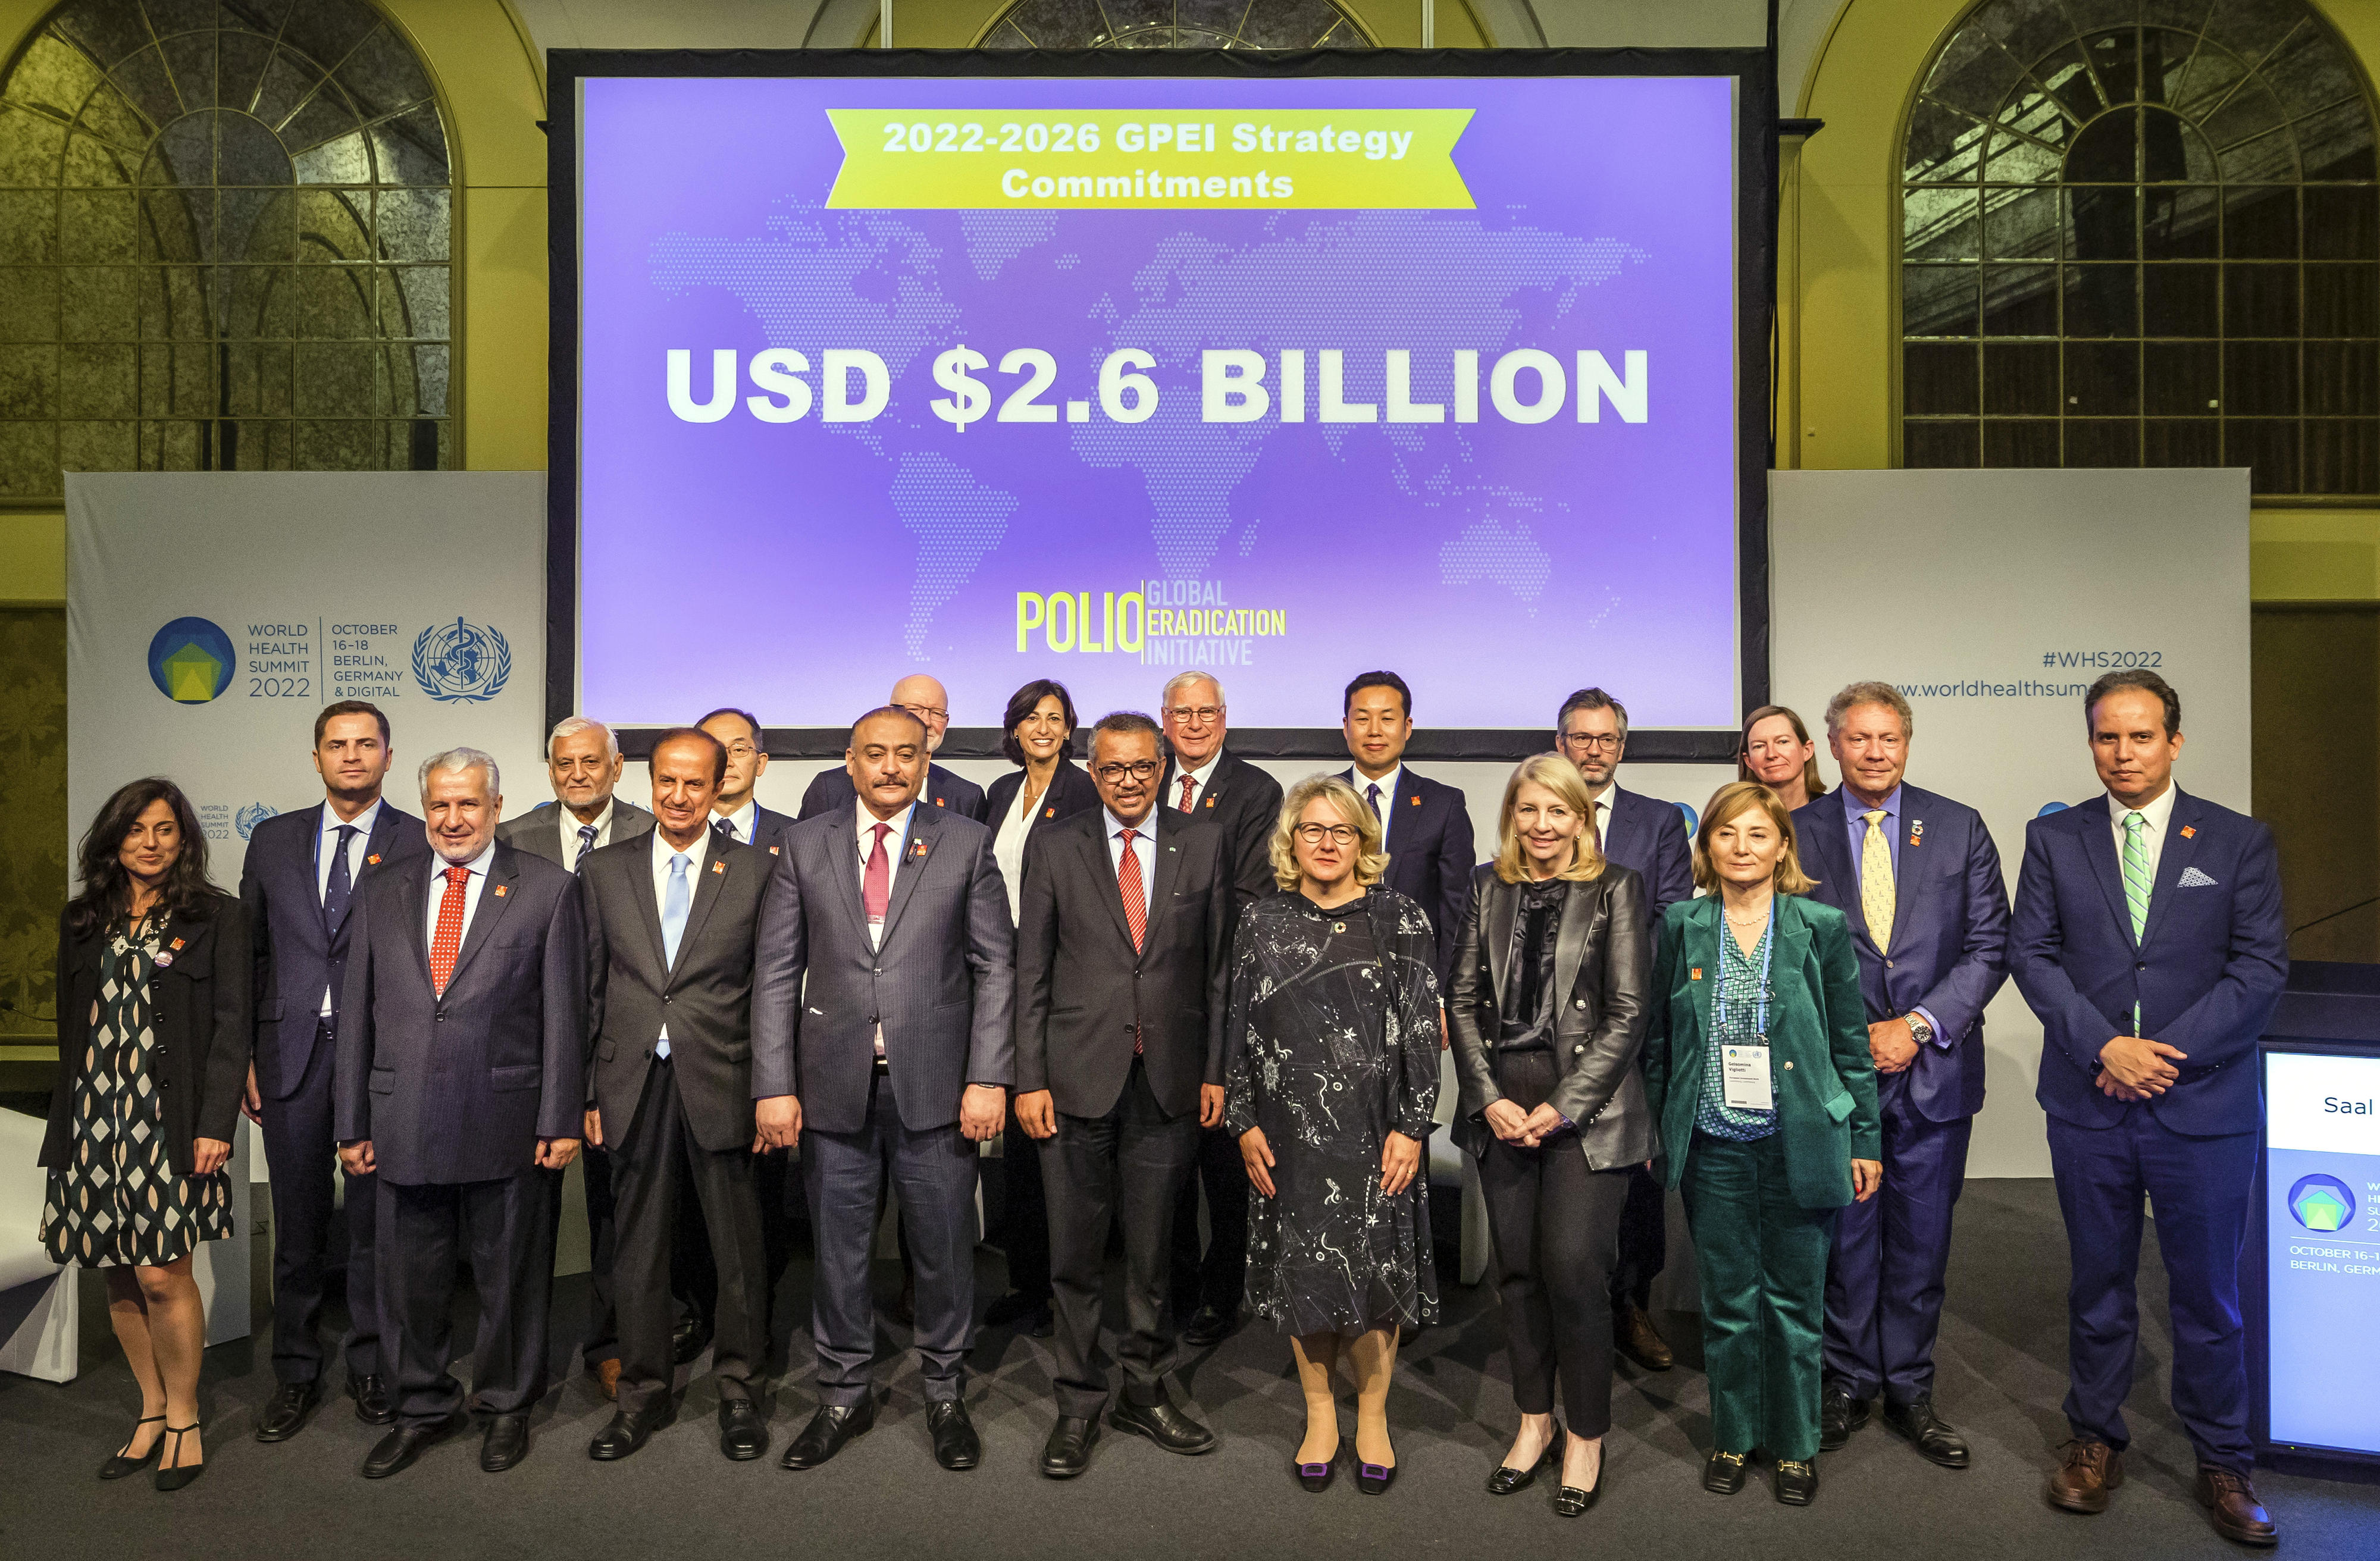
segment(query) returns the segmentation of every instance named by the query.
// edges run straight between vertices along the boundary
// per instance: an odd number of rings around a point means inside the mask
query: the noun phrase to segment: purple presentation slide
[[[1547,728],[1566,692],[1594,683],[1623,699],[1638,727],[1731,728],[1738,711],[1735,85],[1730,79],[596,79],[580,87],[580,708],[618,723],[667,724],[735,703],[773,726],[844,726],[910,670],[940,677],[960,726],[996,726],[1011,691],[1037,676],[1066,683],[1086,722],[1111,708],[1151,709],[1174,672],[1210,670],[1240,726],[1335,726],[1345,679],[1376,667],[1403,674],[1429,727]]]

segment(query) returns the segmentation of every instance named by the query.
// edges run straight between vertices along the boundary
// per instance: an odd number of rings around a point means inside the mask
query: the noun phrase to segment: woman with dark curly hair
[[[56,966],[61,1074],[39,1164],[50,1170],[41,1237],[54,1260],[104,1271],[113,1326],[142,1392],[142,1413],[128,1441],[99,1469],[102,1480],[120,1479],[162,1458],[154,1483],[161,1492],[184,1488],[204,1470],[196,1396],[207,1325],[191,1261],[197,1243],[233,1235],[228,1161],[251,1048],[251,964],[248,928],[239,901],[214,889],[207,877],[205,837],[185,795],[171,780],[152,777],[123,786],[104,805],[79,847],[79,890],[62,915]]]

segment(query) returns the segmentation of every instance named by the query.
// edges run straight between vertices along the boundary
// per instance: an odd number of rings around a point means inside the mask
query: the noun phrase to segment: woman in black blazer
[[[154,1482],[161,1492],[182,1489],[204,1469],[196,1396],[207,1326],[191,1262],[197,1243],[233,1235],[228,1161],[251,1049],[251,958],[241,902],[213,889],[206,875],[206,841],[188,802],[172,781],[153,777],[127,785],[108,800],[79,847],[79,890],[62,915],[56,971],[61,1073],[39,1163],[51,1171],[41,1236],[54,1260],[103,1269],[113,1325],[142,1392],[143,1408],[130,1440],[98,1470],[105,1481],[130,1475],[164,1454]]]
[[[1496,859],[1475,871],[1469,910],[1455,945],[1447,1005],[1459,1096],[1452,1135],[1477,1160],[1523,1424],[1504,1462],[1487,1482],[1491,1494],[1515,1494],[1560,1458],[1557,1512],[1576,1517],[1600,1493],[1601,1438],[1609,1426],[1613,1340],[1609,1285],[1632,1168],[1654,1158],[1658,1144],[1640,1068],[1651,961],[1640,877],[1604,859],[1592,829],[1593,804],[1574,766],[1550,753],[1520,764],[1503,793]],[[1551,1416],[1558,1382],[1570,1417],[1567,1437]]]
[[[1006,888],[1013,926],[1019,914],[1023,852],[1031,831],[1100,805],[1091,776],[1069,757],[1077,717],[1067,689],[1052,680],[1036,679],[1016,690],[1004,714],[1002,752],[1019,768],[996,780],[988,790],[986,821],[995,832],[994,852]],[[1002,1153],[1005,1197],[1002,1240],[1008,1259],[1009,1289],[987,1308],[987,1324],[1003,1326],[1025,1319],[1033,1337],[1047,1337],[1052,1329],[1048,1225],[1038,1147],[1011,1112],[1004,1129]]]

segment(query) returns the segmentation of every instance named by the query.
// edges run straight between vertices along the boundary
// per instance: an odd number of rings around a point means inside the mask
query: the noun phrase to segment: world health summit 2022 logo
[[[160,693],[178,704],[210,703],[230,687],[237,667],[237,655],[230,637],[219,625],[202,617],[181,617],[164,625],[153,637],[148,651],[148,672]]]
[[[2356,1204],[2352,1192],[2343,1181],[2327,1175],[2317,1173],[2302,1177],[2292,1185],[2288,1195],[2288,1207],[2298,1223],[2311,1232],[2329,1234],[2343,1231],[2352,1224]]]
[[[459,616],[454,623],[435,624],[422,632],[413,647],[412,668],[419,685],[432,698],[443,702],[479,703],[492,698],[503,690],[511,672],[511,658],[506,636],[492,626],[472,624]]]

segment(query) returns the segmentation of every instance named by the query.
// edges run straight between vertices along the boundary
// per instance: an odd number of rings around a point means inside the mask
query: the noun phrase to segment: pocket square
[[[2217,887],[2217,880],[2194,866],[2186,867],[2178,881],[2177,888]]]

